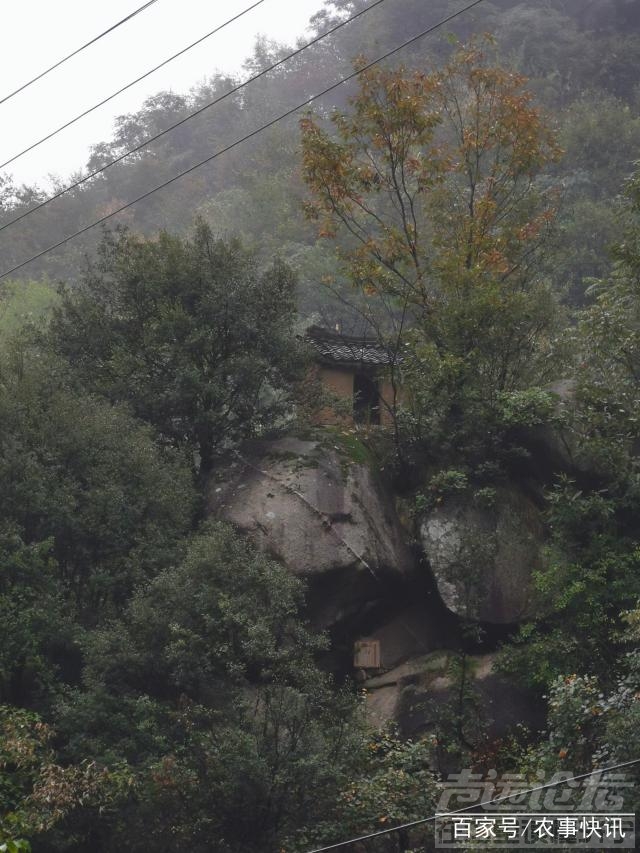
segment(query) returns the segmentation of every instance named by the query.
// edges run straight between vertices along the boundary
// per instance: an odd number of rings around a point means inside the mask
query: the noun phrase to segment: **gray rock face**
[[[367,465],[353,461],[342,447],[289,438],[262,443],[242,452],[242,456],[215,473],[209,486],[209,511],[244,531],[258,547],[281,561],[295,574],[309,579],[318,590],[317,599],[322,612],[319,622],[326,627],[341,619],[346,609],[359,607],[364,602],[385,598],[385,583],[400,579],[411,569],[412,557],[393,506],[378,485]]]
[[[458,683],[449,663],[456,657],[446,651],[440,651],[408,661],[384,674],[371,678],[364,683],[367,716],[373,725],[382,727],[392,721],[396,722],[405,736],[414,736],[434,730],[457,701]],[[525,691],[516,687],[494,670],[495,654],[469,656],[466,663],[466,679],[475,696],[478,730],[465,732],[472,739],[487,737],[493,739],[503,737],[519,724],[524,723],[535,729],[543,725],[545,717],[544,702],[536,701]]]
[[[467,721],[468,729],[465,734],[473,742],[478,742],[487,737],[491,740],[504,737],[517,725],[523,723],[534,729],[539,728],[544,722],[544,702],[536,701],[530,694],[515,686],[495,671],[495,654],[485,654],[466,658],[466,678],[473,691],[474,712]],[[443,709],[455,707],[457,701],[458,677],[453,678],[448,663],[448,657],[443,657],[441,668],[437,669],[438,659],[432,661],[432,667],[414,677],[410,682],[406,679],[398,684],[402,688],[395,710],[395,714],[402,732],[407,736],[414,736],[420,732],[428,731],[441,720]]]
[[[455,499],[435,509],[424,517],[420,526],[420,533],[424,551],[430,563],[442,600],[451,611],[462,617],[500,624],[516,623],[529,615],[532,572],[541,564],[541,550],[544,539],[544,530],[538,509],[532,501],[514,487],[502,487],[496,491],[495,505],[489,507],[477,506],[471,500]]]

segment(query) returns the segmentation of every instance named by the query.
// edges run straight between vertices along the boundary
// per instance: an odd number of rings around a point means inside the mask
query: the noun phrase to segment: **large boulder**
[[[248,535],[258,547],[284,563],[295,575],[308,579],[317,623],[328,628],[350,615],[365,613],[368,606],[387,602],[411,568],[413,560],[393,504],[362,457],[361,448],[329,438],[319,441],[305,441],[290,437],[252,444],[214,473],[208,490],[209,512],[233,524]]]
[[[497,487],[492,504],[480,503],[468,497],[449,499],[425,515],[420,524],[420,535],[424,552],[429,562],[442,600],[452,612],[464,618],[499,624],[517,623],[531,615],[531,580],[533,571],[540,566],[544,532],[540,511],[534,501],[513,485]]]

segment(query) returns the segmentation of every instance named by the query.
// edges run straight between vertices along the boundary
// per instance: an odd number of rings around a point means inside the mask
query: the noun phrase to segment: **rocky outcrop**
[[[381,488],[366,462],[355,458],[362,448],[338,444],[339,440],[305,441],[290,437],[275,441],[255,443],[213,474],[209,489],[209,511],[244,531],[258,547],[284,563],[294,574],[308,579],[318,624],[327,627],[357,613],[362,616],[370,605],[384,602],[393,587],[409,572],[413,561],[393,505]]]
[[[378,640],[380,670],[357,670],[355,674],[365,685],[369,719],[379,726],[394,720],[407,736],[435,730],[442,719],[450,718],[459,703],[457,654],[433,649],[458,646],[461,639],[459,617],[485,623],[485,631],[505,631],[500,626],[515,624],[530,615],[532,571],[540,564],[544,531],[536,501],[514,485],[501,485],[490,495],[486,489],[481,503],[471,495],[454,496],[424,515],[419,526],[422,548],[429,564],[415,561],[392,499],[367,462],[367,452],[355,436],[327,432],[314,441],[290,437],[250,444],[215,471],[208,488],[208,512],[235,525],[261,549],[306,580],[309,614],[315,627],[330,630],[332,645],[325,664],[337,673],[351,670],[355,639]],[[498,736],[529,715],[529,700],[493,669],[493,655],[466,656],[467,684],[472,684],[483,732]]]
[[[518,724],[524,724],[534,729],[544,724],[544,703],[534,701],[529,693],[513,685],[495,669],[495,654],[466,656],[463,665],[459,656],[447,651],[439,651],[410,660],[387,672],[369,679],[364,684],[368,716],[372,723],[381,727],[392,721],[397,722],[402,733],[409,737],[432,732],[446,723],[459,700],[461,666],[465,671],[465,710],[468,720],[465,733],[471,742],[503,737]]]
[[[499,624],[514,624],[531,614],[531,574],[541,563],[541,551],[544,541],[544,529],[538,508],[523,492],[512,486],[503,486],[496,489],[494,499],[490,505],[477,503],[471,498],[453,498],[426,514],[420,525],[420,534],[424,552],[429,562],[443,602],[454,613],[464,618]]]

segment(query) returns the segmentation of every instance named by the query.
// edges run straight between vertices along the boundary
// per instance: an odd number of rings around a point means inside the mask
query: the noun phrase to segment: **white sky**
[[[0,106],[0,164],[4,161],[250,5],[252,0],[161,0],[39,81]],[[145,98],[164,89],[183,93],[218,70],[237,73],[259,34],[293,45],[297,36],[310,36],[306,29],[309,18],[324,5],[322,0],[267,0],[260,6],[159,71],[6,168],[17,183],[48,185],[47,175],[67,176],[84,168],[90,145],[111,138],[114,116],[136,111]],[[143,5],[143,0],[4,0],[2,50],[0,54],[0,98]]]

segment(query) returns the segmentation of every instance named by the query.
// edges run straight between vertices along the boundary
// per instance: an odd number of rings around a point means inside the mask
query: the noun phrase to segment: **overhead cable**
[[[122,19],[118,21],[107,29],[56,62],[52,65],[5,96],[0,101],[0,105],[4,103],[33,84],[38,81],[51,72],[98,41],[158,2],[158,0],[150,0]]]
[[[0,170],[4,168],[58,134],[101,107],[168,64],[186,53],[263,3],[266,0],[259,0],[174,54],[97,103],[72,118],[15,155],[0,165]]]
[[[467,11],[481,4],[485,0],[476,0],[390,50],[373,60],[292,108],[181,172],[84,227],[0,274],[0,280],[97,226],[102,224],[125,210],[184,177],[248,140],[255,137],[283,120],[305,108],[315,101],[333,91],[343,84],[357,77],[369,69],[443,26]]]
[[[225,100],[289,61],[311,47],[325,39],[343,27],[385,2],[385,0],[376,0],[370,5],[334,26],[325,32],[225,92],[221,95],[154,135],[144,140],[136,146],[119,155],[100,167],[89,173],[23,213],[0,226],[0,232],[46,206],[63,195],[75,189],[128,157],[152,144],[172,131],[216,105]]]

